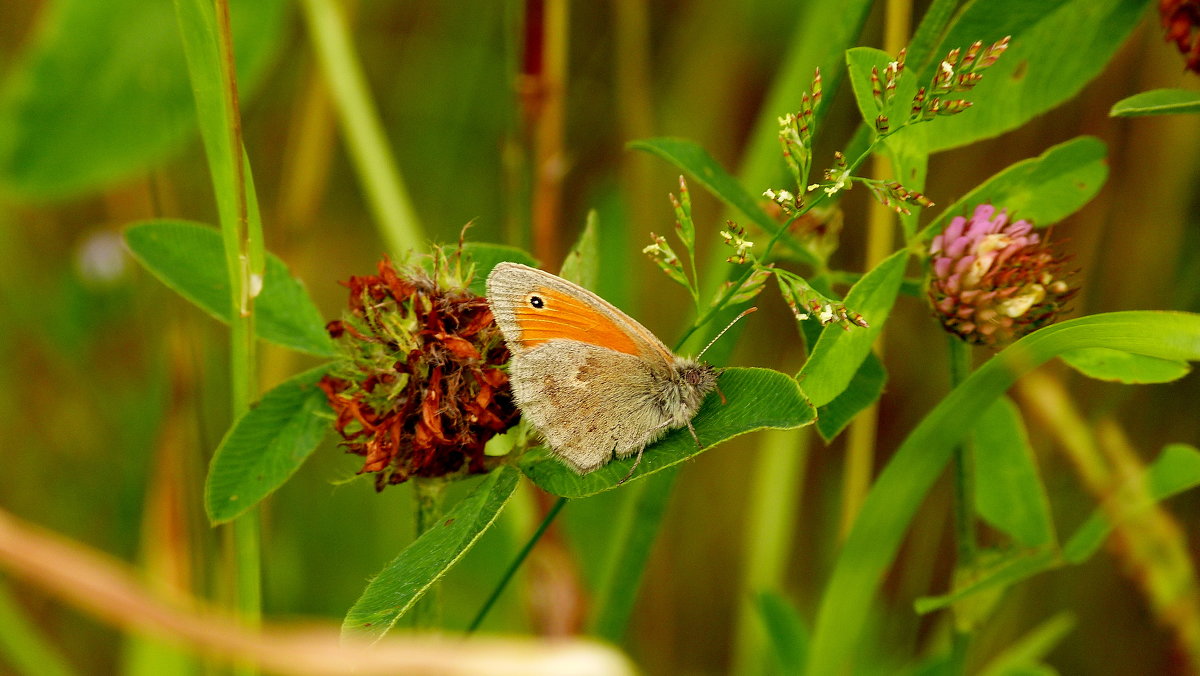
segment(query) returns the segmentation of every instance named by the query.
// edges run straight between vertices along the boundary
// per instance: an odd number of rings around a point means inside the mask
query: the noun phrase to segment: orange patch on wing
[[[548,288],[539,288],[534,293],[544,300],[545,306],[539,309],[522,302],[515,311],[517,323],[521,331],[520,342],[527,348],[532,348],[553,339],[565,339],[574,340],[637,356],[639,352],[637,343],[624,329],[604,314],[584,301]]]

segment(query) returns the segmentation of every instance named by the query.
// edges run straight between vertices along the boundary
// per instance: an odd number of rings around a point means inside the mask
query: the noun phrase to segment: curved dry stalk
[[[341,639],[339,629],[331,624],[284,628],[249,629],[193,600],[189,610],[157,600],[128,567],[106,555],[24,522],[0,509],[0,568],[123,630],[174,639],[194,652],[253,662],[266,671],[290,674],[381,674],[598,675],[633,674],[633,667],[623,655],[602,644],[586,640],[470,639],[424,636],[389,637],[374,644]]]

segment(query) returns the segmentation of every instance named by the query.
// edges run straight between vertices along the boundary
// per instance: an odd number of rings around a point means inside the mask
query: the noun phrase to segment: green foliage
[[[1100,548],[1116,526],[1103,507],[1097,507],[1092,514],[1061,547],[1043,548],[1035,550],[1014,552],[996,562],[989,571],[947,595],[919,598],[914,605],[916,612],[924,614],[948,607],[952,604],[973,595],[1005,588],[1044,572],[1068,565],[1077,565],[1088,561]],[[1184,444],[1173,444],[1166,447],[1140,478],[1149,500],[1161,501],[1200,485],[1200,450]]]
[[[808,632],[798,612],[785,598],[773,592],[762,592],[756,597],[758,611],[766,628],[773,652],[782,673],[789,674],[801,674],[807,655]]]
[[[1151,500],[1163,500],[1200,485],[1200,451],[1194,446],[1186,444],[1170,444],[1163,449],[1159,456],[1147,469],[1143,480],[1145,492]],[[1095,554],[1116,525],[1106,515],[1102,507],[1098,509],[1076,532],[1063,548],[1062,554],[1065,561],[1074,564],[1082,563]],[[1137,512],[1131,507],[1124,516]]]
[[[979,39],[986,44],[1011,35],[1010,49],[988,72],[979,85],[964,97],[976,103],[968,112],[941,120],[935,125],[915,126],[902,133],[915,136],[904,140],[930,153],[956,148],[1009,131],[1070,99],[1098,74],[1137,23],[1149,0],[1013,0],[1003,3],[975,0],[966,4],[947,29],[930,62],[911,66],[920,76],[916,80],[923,83],[938,68],[939,60],[952,48],[964,48]]]
[[[48,5],[36,39],[7,78],[0,93],[0,190],[22,200],[64,199],[99,189],[163,163],[195,135],[196,117],[173,7],[168,2],[60,0]],[[240,88],[244,97],[252,95],[262,82],[278,48],[288,4],[280,0],[234,0],[230,3],[238,58]]]
[[[1076,621],[1070,613],[1059,613],[1043,622],[1020,638],[997,655],[979,672],[981,676],[1016,676],[1020,674],[1052,676],[1058,672],[1041,662],[1068,633],[1075,628]]]
[[[516,488],[519,473],[511,467],[502,466],[486,476],[474,490],[441,518],[440,522],[408,546],[372,580],[346,616],[343,625],[343,633],[377,639],[386,634],[426,591],[446,573],[492,524]]]
[[[0,653],[7,663],[22,673],[33,674],[44,674],[48,676],[71,676],[76,673],[47,637],[43,637],[14,598],[5,580],[0,580]]]
[[[897,28],[885,17],[888,52],[855,46],[875,2],[697,6],[705,11],[617,3],[615,78],[573,58],[603,38],[575,29],[596,16],[590,5],[572,6],[570,78],[541,77],[555,72],[554,20],[543,27],[504,9],[475,21],[474,33],[450,4],[422,13],[366,5],[344,16],[334,1],[305,0],[306,38],[315,58],[279,64],[269,103],[246,101],[261,84],[276,51],[288,6],[280,1],[231,2],[245,121],[234,116],[213,6],[208,0],[175,0],[175,19],[165,6],[118,0],[101,8],[80,0],[55,0],[37,17],[35,36],[0,86],[0,194],[21,203],[84,197],[108,189],[99,210],[95,203],[68,203],[34,214],[28,242],[0,256],[0,298],[23,300],[17,326],[36,315],[37,296],[68,264],[56,262],[48,274],[24,257],[58,230],[77,237],[75,212],[124,214],[129,193],[153,205],[150,214],[188,212],[195,175],[159,168],[201,129],[222,231],[172,217],[125,227],[125,244],[145,269],[205,312],[233,326],[231,383],[205,372],[199,388],[188,380],[173,345],[171,416],[143,422],[134,437],[166,439],[147,476],[170,475],[181,419],[215,440],[225,426],[208,412],[228,410],[232,383],[235,418],[212,457],[203,503],[212,524],[234,520],[272,495],[270,598],[285,612],[340,613],[366,570],[314,587],[320,556],[334,560],[334,576],[355,562],[384,560],[402,550],[366,587],[343,621],[343,634],[381,638],[409,613],[454,598],[441,628],[467,625],[462,609],[504,612],[504,584],[569,498],[568,515],[595,514],[566,554],[583,561],[589,588],[568,592],[591,601],[588,629],[597,638],[631,646],[652,670],[705,667],[654,662],[658,626],[630,632],[642,581],[660,575],[648,564],[652,550],[691,551],[691,539],[711,537],[712,564],[749,572],[713,589],[709,562],[670,570],[680,590],[701,584],[709,607],[739,597],[742,616],[729,669],[752,676],[773,666],[782,673],[1053,673],[1046,657],[1074,626],[1062,613],[1029,628],[990,620],[1007,588],[1044,572],[1089,561],[1125,521],[1160,500],[1200,485],[1200,450],[1173,443],[1145,471],[1122,485],[1061,543],[1057,531],[1073,524],[1050,507],[1060,508],[1059,477],[1041,477],[1020,410],[1003,394],[1022,374],[1055,357],[1091,379],[1129,384],[1173,383],[1171,393],[1190,391],[1191,362],[1200,359],[1200,316],[1171,312],[1090,315],[1037,331],[994,355],[971,375],[969,348],[952,348],[954,379],[962,383],[943,399],[939,365],[920,349],[929,338],[887,321],[927,315],[923,287],[928,239],[982,203],[1043,227],[1130,200],[1127,165],[1137,156],[1118,135],[1064,139],[1058,116],[1020,146],[1046,150],[1004,168],[990,145],[952,159],[975,186],[950,203],[929,156],[1017,129],[1075,96],[1102,72],[1149,3],[1148,0],[932,0],[905,51],[905,69],[888,66],[899,60]],[[321,472],[298,472],[330,424],[325,395],[316,384],[329,365],[296,374],[258,398],[258,372],[279,378],[275,354],[258,364],[254,339],[333,358],[336,351],[304,286],[278,258],[265,253],[250,157],[287,136],[283,163],[258,161],[272,235],[321,252],[320,265],[363,254],[354,211],[339,212],[359,189],[395,259],[420,259],[420,233],[399,167],[412,163],[415,198],[451,240],[471,217],[484,229],[503,223],[505,241],[523,241],[521,230],[540,207],[556,210],[566,225],[591,203],[606,205],[603,229],[594,211],[559,274],[590,288],[637,288],[649,266],[612,266],[607,253],[624,251],[669,220],[633,197],[651,181],[636,155],[619,191],[595,159],[615,138],[652,132],[695,134],[699,142],[671,136],[629,141],[711,194],[727,214],[704,215],[712,204],[679,180],[676,238],[655,237],[644,252],[691,295],[696,310],[679,343],[698,348],[774,277],[787,310],[766,299],[756,321],[781,312],[796,320],[800,341],[789,330],[737,355],[745,364],[781,359],[791,377],[770,368],[727,368],[694,422],[701,446],[684,427],[648,447],[636,473],[624,483],[632,458],[580,477],[514,427],[496,467],[414,542],[395,521],[409,515],[395,500],[406,500],[408,486],[367,497],[365,491],[328,491],[328,476],[348,471],[314,456]],[[73,434],[68,427],[121,436],[96,425],[75,392],[103,401],[110,387],[79,377],[65,387],[21,386],[1,407],[38,418],[36,443],[52,446]],[[181,484],[104,486],[124,520],[126,547],[161,524],[187,524],[186,506],[176,513]],[[43,652],[48,670],[69,671],[0,588],[0,659],[34,670]],[[955,548],[940,547],[937,561],[917,559],[942,539],[943,519],[928,520],[893,564],[920,505],[940,506],[929,496],[952,456],[971,458],[949,476],[955,482]],[[738,470],[672,496],[683,464],[704,450],[757,429],[773,429],[746,457],[708,457],[693,471]],[[403,18],[414,39],[404,47],[421,58],[399,69],[375,56],[388,53],[371,41],[358,59],[351,32]],[[1200,112],[1200,96],[1182,89],[1156,89],[1118,101],[1111,117]],[[568,108],[567,124],[596,124],[586,132],[556,127],[557,92],[617,80],[612,112]],[[487,274],[501,260],[538,265],[527,251],[499,244],[463,242],[461,262],[475,267],[470,290],[484,295]],[[918,95],[947,67],[958,76],[984,69],[970,59],[956,61],[950,50],[980,42],[1006,51],[976,84]],[[292,506],[318,500],[323,520],[379,537],[374,547],[330,541],[285,518]],[[933,641],[917,641],[913,613],[879,603],[879,587],[895,580],[895,599],[950,588],[940,596],[917,599],[916,613],[953,610]],[[237,570],[202,571],[192,590],[218,575],[235,579],[242,596],[262,576],[243,562],[257,556],[257,526],[237,520]],[[863,425],[848,435],[846,461],[830,459],[807,434],[810,423],[826,442],[890,390],[878,426]],[[532,538],[533,501],[514,501],[500,528],[485,536],[525,476],[559,498]],[[1137,252],[1180,252],[1178,288],[1187,289],[1190,240],[1152,241],[1170,228],[1142,228]],[[75,318],[79,354],[70,357],[100,371],[110,366],[91,353],[112,328]],[[32,344],[38,379],[54,380],[54,369],[43,369],[39,326],[29,338],[0,325],[0,346],[22,356]],[[870,228],[851,203],[865,192],[902,214],[897,224],[872,221]],[[325,290],[354,271],[311,268],[318,256],[295,256],[302,277]],[[647,26],[676,33],[650,66],[634,47]],[[1155,289],[1143,281],[1159,272],[1131,265],[1112,283]],[[851,93],[866,126],[828,114]],[[893,452],[906,419],[888,416],[933,408]],[[698,80],[737,81],[720,99],[706,99]],[[708,359],[725,364],[742,324],[708,353]],[[1187,209],[1164,200],[1133,207],[1156,217]],[[14,474],[44,481],[21,452],[10,457]],[[689,510],[668,538],[659,537],[667,509]],[[666,71],[682,84],[647,88],[644,75]],[[1100,397],[1113,412],[1145,403],[1141,398]],[[803,529],[811,549],[798,558],[791,549],[791,533]],[[149,558],[187,549],[200,537],[143,552]],[[94,449],[78,453],[76,475],[94,471]],[[162,321],[127,321],[141,336],[154,336]],[[536,46],[545,73],[518,71]],[[1168,414],[1137,426],[1171,434]],[[452,16],[443,35],[424,32],[425,23]],[[877,265],[831,269],[859,259],[862,245]],[[313,211],[292,227],[306,189]],[[1111,271],[1088,270],[1070,280],[1106,280]],[[189,336],[206,369],[213,349]],[[1150,198],[1179,182],[1158,174]],[[973,541],[980,519],[990,525],[986,546]],[[881,474],[855,471],[888,456]],[[1114,195],[1080,214],[1103,187]],[[143,188],[119,185],[154,170]],[[739,31],[753,35],[754,45],[735,49]],[[886,363],[871,350],[887,334]],[[134,670],[167,663],[133,657]],[[829,467],[848,467],[840,489]],[[686,43],[704,44],[705,59],[687,51]],[[44,303],[54,317],[77,311]],[[1108,299],[1085,291],[1089,309]],[[391,157],[389,135],[408,156]],[[555,163],[570,160],[570,183]],[[369,84],[390,98],[374,102]]]
[[[240,130],[240,121],[234,115],[241,105],[236,95],[236,74],[226,72],[226,56],[222,50],[216,7],[202,0],[174,0],[194,97],[195,107],[216,200],[223,245],[226,273],[231,285],[230,292],[235,308],[246,305],[255,294],[253,278],[264,274],[265,247],[261,220],[249,160],[243,147],[233,147],[243,142],[240,133],[234,134],[229,130]],[[251,321],[242,310],[230,323],[236,345],[243,330],[240,324]]]
[[[657,138],[630,142],[629,148],[649,152],[669,162],[690,175],[695,181],[732,208],[736,209],[768,233],[777,233],[782,226],[769,216],[760,205],[760,200],[752,195],[714,160],[708,152],[692,141],[675,138]],[[797,253],[805,263],[816,264],[816,258],[800,248]]]
[[[593,291],[596,287],[600,278],[599,263],[599,245],[598,216],[596,211],[592,210],[588,214],[584,229],[567,255],[560,271],[560,276]]]
[[[205,506],[211,522],[217,524],[232,520],[256,504],[288,480],[315,449],[329,429],[329,410],[325,394],[316,386],[330,366],[324,365],[290,378],[265,394],[259,402],[235,422],[213,456],[205,488]]]
[[[951,204],[922,230],[922,234],[937,234],[954,216],[967,215],[975,205],[992,204],[1005,209],[1016,218],[1029,220],[1038,228],[1049,226],[1076,212],[1091,200],[1104,184],[1108,174],[1105,144],[1098,139],[1084,136],[1053,146],[1038,157],[1018,162],[1002,170]]]
[[[872,488],[845,543],[824,594],[813,637],[808,673],[827,673],[837,670],[851,655],[875,593],[915,511],[957,445],[971,429],[963,422],[979,418],[1021,374],[1068,350],[1101,346],[1164,359],[1200,360],[1200,316],[1177,313],[1123,312],[1082,317],[1048,327],[1022,338],[978,369],[935,407],[901,445]]]
[[[162,282],[218,320],[228,322],[231,316],[229,285],[225,272],[221,235],[215,230],[200,224],[183,221],[153,221],[128,226],[125,231],[126,244],[141,264]],[[335,350],[324,328],[324,321],[300,281],[291,276],[283,262],[273,255],[268,255],[261,291],[254,301],[257,335],[264,340],[319,356],[334,356]]]
[[[1001,397],[976,422],[973,435],[973,463],[975,474],[975,498],[979,516],[1010,536],[1021,546],[1032,548],[1048,545],[1055,539],[1048,498],[1038,472],[1019,411],[1009,398]]]
[[[869,272],[853,286],[846,296],[846,304],[862,314],[870,325],[867,329],[853,328],[846,330],[836,325],[826,327],[814,347],[811,355],[797,376],[804,390],[814,405],[821,407],[835,400],[852,381],[870,350],[872,343],[882,330],[899,290],[908,256],[906,251],[899,251]]]
[[[1101,347],[1088,349],[1072,350],[1059,356],[1062,361],[1086,376],[1100,380],[1119,382],[1129,384],[1143,384],[1172,382],[1185,376],[1192,371],[1187,361],[1175,360],[1166,360],[1139,354],[1133,354]]]
[[[464,242],[463,252],[467,259],[474,264],[474,276],[469,287],[473,293],[482,296],[486,294],[486,280],[492,269],[500,262],[514,262],[536,267],[537,261],[532,256],[520,248],[504,245],[475,242]]]
[[[794,381],[782,373],[760,368],[727,368],[719,378],[719,387],[726,400],[723,404],[719,395],[711,394],[692,421],[702,447],[698,446],[686,427],[674,430],[659,441],[647,447],[642,461],[628,483],[633,483],[685,461],[733,437],[759,429],[791,429],[810,424],[815,420],[815,411],[805,399]],[[542,448],[525,453],[520,462],[521,470],[544,490],[556,495],[573,498],[584,497],[615,488],[627,474],[635,459],[618,460],[588,474],[579,476]]]
[[[1132,117],[1136,116],[1193,113],[1200,112],[1200,92],[1181,89],[1156,89],[1131,96],[1115,103],[1108,114],[1114,117]]]
[[[869,352],[856,371],[846,388],[831,401],[818,408],[818,416],[816,427],[822,438],[828,442],[837,436],[851,421],[857,414],[878,400],[882,393],[887,380],[887,375],[884,365],[874,353]]]

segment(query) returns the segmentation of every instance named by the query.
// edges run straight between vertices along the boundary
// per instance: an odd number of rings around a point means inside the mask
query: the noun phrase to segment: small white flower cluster
[[[845,169],[837,174],[832,183],[822,189],[827,195],[832,196],[845,189],[850,183],[851,176],[849,169]],[[808,187],[809,192],[821,187],[821,184],[813,184]]]
[[[733,258],[740,262],[744,262],[749,251],[754,246],[753,242],[745,239],[743,234],[739,232],[732,232],[724,230],[719,232],[726,244],[734,248],[735,252]]]
[[[796,212],[803,206],[803,199],[797,197],[790,191],[783,189],[778,190],[768,189],[761,194],[765,197],[781,207],[785,214],[790,214]]]

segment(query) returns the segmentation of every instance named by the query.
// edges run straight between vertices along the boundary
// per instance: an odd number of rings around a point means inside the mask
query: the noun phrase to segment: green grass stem
[[[303,0],[301,4],[317,58],[329,86],[353,166],[357,172],[377,227],[389,250],[399,259],[411,251],[425,248],[426,239],[398,165],[392,153],[375,103],[369,91],[360,60],[353,47],[345,15],[341,5],[333,0]]]

